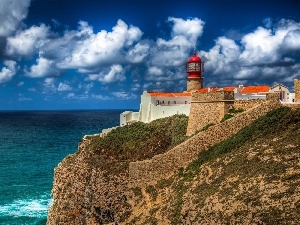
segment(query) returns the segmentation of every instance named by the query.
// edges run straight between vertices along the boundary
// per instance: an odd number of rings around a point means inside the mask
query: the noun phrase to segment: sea
[[[119,124],[120,113],[126,110],[79,110],[75,111],[0,111],[0,225],[46,225],[48,210],[53,201],[51,194],[54,172],[54,168],[68,155],[76,152],[79,143],[85,134],[91,134],[100,133],[102,129],[120,125]]]

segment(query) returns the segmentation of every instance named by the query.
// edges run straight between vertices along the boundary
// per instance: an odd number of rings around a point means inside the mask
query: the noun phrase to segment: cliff
[[[299,167],[300,147],[300,111],[284,107],[277,109],[276,105],[266,105],[262,108],[256,107],[250,112],[245,112],[231,119],[197,134],[184,141],[183,136],[172,137],[179,127],[187,127],[186,123],[177,124],[170,121],[160,120],[159,133],[155,128],[159,123],[147,129],[141,128],[148,132],[148,139],[140,133],[131,140],[123,135],[120,145],[111,147],[116,149],[114,154],[107,148],[105,143],[92,140],[81,143],[77,153],[66,158],[56,167],[52,193],[55,201],[49,212],[47,224],[111,224],[114,220],[122,224],[300,224],[300,191],[299,187],[300,179]],[[216,143],[211,142],[206,138],[207,145],[203,147],[196,141],[204,138],[207,134],[212,135]],[[155,159],[161,158],[174,163],[173,171],[168,165],[159,165]],[[226,128],[239,123],[244,124],[232,132]],[[184,151],[179,151],[184,148],[191,152],[186,158]],[[144,156],[137,147],[148,151]],[[113,136],[106,142],[112,144]],[[255,119],[255,114],[264,111],[258,115],[259,119]],[[143,172],[136,171],[137,167],[141,168]],[[176,147],[171,147],[185,141]],[[127,147],[121,146],[125,142]],[[174,152],[182,154],[177,156]],[[273,108],[274,110],[264,115]],[[152,136],[154,141],[149,141]],[[170,130],[165,129],[172,126]],[[224,131],[218,133],[220,129]]]

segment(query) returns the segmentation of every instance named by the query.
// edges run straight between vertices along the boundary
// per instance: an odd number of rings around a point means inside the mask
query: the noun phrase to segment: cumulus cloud
[[[30,67],[29,71],[25,71],[26,76],[33,78],[46,77],[52,76],[51,77],[60,75],[58,74],[61,72],[57,69],[56,64],[53,60],[46,59],[46,58],[41,57],[37,59],[37,64]]]
[[[63,34],[55,33],[45,24],[20,29],[19,25],[26,14],[30,1],[25,1],[27,5],[22,1],[21,5],[23,10],[17,10],[20,16],[11,23],[15,24],[7,34],[5,53],[6,58],[20,60],[26,57],[28,65],[24,69],[26,77],[33,78],[46,78],[44,86],[44,92],[69,91],[74,91],[74,96],[70,93],[69,98],[85,99],[93,85],[98,85],[119,82],[123,82],[127,79],[132,79],[134,84],[130,86],[132,91],[137,91],[148,88],[162,91],[167,90],[180,90],[179,84],[184,85],[186,73],[184,65],[203,34],[204,22],[198,18],[190,18],[186,19],[169,17],[166,22],[170,27],[170,32],[168,37],[153,39],[142,39],[143,32],[137,27],[127,24],[122,20],[118,20],[111,30],[102,30],[96,33],[93,27],[85,21],[80,21],[76,30],[65,30]],[[282,20],[275,22],[269,18],[264,21],[264,26],[258,27],[250,33],[244,34],[236,30],[228,31],[226,36],[215,38],[215,45],[207,51],[199,51],[198,55],[205,61],[205,85],[222,85],[237,84],[250,79],[265,82],[269,79],[292,82],[292,78],[299,77],[300,24],[292,20]],[[56,77],[63,74],[65,70],[75,70],[78,74],[83,74],[84,81],[93,81],[90,86],[83,82],[77,88],[83,92],[82,96],[73,90],[69,83],[64,82],[56,85],[51,77]],[[16,73],[18,68],[16,62],[7,60],[5,65],[0,74],[0,82],[8,82]],[[122,92],[118,93],[113,96],[122,98]],[[37,60],[34,65],[29,63],[33,60]],[[1,30],[5,25],[0,24],[0,36]],[[13,5],[17,2],[11,0]],[[58,21],[52,22],[59,25]],[[9,17],[7,12],[4,16]]]
[[[216,39],[215,45],[208,52],[200,51],[199,54],[205,62],[205,73],[211,75],[206,77],[210,84],[229,85],[252,80],[261,83],[267,83],[271,80],[279,82],[287,81],[292,82],[292,78],[297,77],[299,73],[296,68],[298,68],[300,61],[299,57],[295,57],[300,48],[300,24],[294,21],[283,19],[277,23],[271,23],[269,19],[265,21],[267,27],[259,27],[252,32],[246,34],[238,41],[225,37],[220,37]]]
[[[22,20],[27,17],[28,9],[30,5],[30,0],[21,0],[23,1],[17,0],[1,0],[0,15],[0,22],[1,20],[0,27],[0,37],[7,37],[11,35],[12,33],[18,29],[20,25]]]
[[[52,32],[50,27],[43,24],[39,26],[33,26],[27,29],[19,30],[12,36],[7,38],[7,43],[5,51],[7,57],[19,59],[32,59],[36,58],[36,64],[25,67],[25,76],[32,78],[51,77],[60,76],[65,70],[74,69],[79,73],[87,75],[86,80],[98,81],[103,84],[126,81],[125,72],[132,77],[139,77],[139,81],[146,80],[163,80],[182,79],[185,75],[184,71],[180,68],[185,62],[191,51],[196,45],[198,38],[202,35],[203,31],[204,22],[197,18],[184,20],[179,18],[170,17],[167,21],[171,27],[170,39],[159,38],[156,40],[142,39],[143,32],[137,27],[130,25],[119,19],[111,31],[103,30],[95,33],[93,27],[84,21],[79,21],[77,30],[66,30],[63,35]]]
[[[71,54],[62,61],[59,65],[62,68],[90,68],[97,67],[101,65],[108,65],[115,61],[119,62],[124,61],[123,58],[124,53],[123,50],[124,48],[129,47],[134,43],[140,40],[142,33],[139,28],[132,26],[128,26],[123,20],[118,20],[117,25],[112,28],[112,32],[108,32],[103,30],[95,34],[92,27],[85,22],[81,21],[79,24],[79,32],[69,32],[65,34],[65,39],[72,40],[73,47],[68,46],[71,50]],[[135,48],[138,49],[138,46]]]
[[[128,61],[128,62],[133,63],[140,63],[144,60],[145,60],[148,55],[149,55],[150,47],[151,47],[150,44],[145,42],[146,43],[139,42],[141,43],[138,43],[127,52],[126,57]]]
[[[113,65],[110,67],[110,71],[107,73],[102,73],[104,72],[97,74],[90,74],[88,77],[89,80],[94,80],[99,81],[102,83],[109,83],[123,81],[126,79],[125,75],[125,71],[121,65]]]
[[[46,78],[44,81],[43,85],[44,89],[44,93],[54,93],[56,92],[55,79],[56,78]]]
[[[12,79],[12,78],[16,73],[18,69],[17,63],[14,61],[10,60],[6,60],[2,63],[5,65],[0,72],[0,83],[3,83],[8,81]]]
[[[117,99],[126,100],[136,99],[137,97],[138,96],[130,92],[112,92],[112,95],[116,97]]]
[[[28,29],[22,31],[18,31],[14,36],[10,37],[7,38],[6,54],[13,57],[23,56],[28,57],[33,55],[33,54],[38,52],[40,48],[48,42],[47,37],[49,34],[49,27],[46,26],[42,24],[38,28],[37,26],[33,26]]]
[[[61,91],[71,91],[72,89],[72,88],[68,83],[64,82],[65,83],[59,83],[58,89],[56,90]]]
[[[189,55],[191,49],[192,49],[196,46],[198,38],[202,35],[203,31],[204,23],[203,21],[197,18],[184,20],[180,18],[169,17],[168,20],[172,27],[171,35],[171,39],[167,40],[160,38],[158,38],[152,50],[151,55],[152,55],[151,60],[151,65],[156,66],[166,67],[167,66],[172,67],[181,65],[185,62]]]
[[[172,30],[172,36],[173,38],[177,36],[183,36],[187,38],[190,42],[195,43],[200,36],[202,36],[203,32],[204,22],[201,20],[197,18],[189,19],[185,20],[181,18],[168,17],[168,21],[173,23],[174,24]]]

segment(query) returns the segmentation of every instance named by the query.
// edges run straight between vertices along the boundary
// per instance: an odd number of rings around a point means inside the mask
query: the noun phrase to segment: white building
[[[144,91],[141,96],[141,100],[139,112],[126,111],[120,114],[120,127],[137,121],[148,123],[152,121],[157,119],[171,116],[177,114],[184,114],[189,116],[190,110],[190,106],[192,98],[192,94],[188,92],[173,93],[159,92],[150,92]]]
[[[280,94],[280,100],[283,102],[287,103],[291,103],[295,101],[295,93],[290,93],[289,88],[281,84],[277,84],[273,85],[270,89],[270,92],[275,93],[276,93],[276,92]]]
[[[137,121],[148,123],[154,120],[170,116],[177,114],[184,114],[189,116],[190,111],[190,107],[192,99],[192,93],[188,92],[173,93],[159,92],[150,92],[144,91],[141,96],[141,100],[139,112],[127,111],[123,112],[120,116],[120,126],[127,125]],[[204,93],[206,92],[227,91],[234,91],[234,100],[266,99],[266,94],[270,92],[274,93],[279,91],[281,101],[286,103],[290,103],[294,101],[294,93],[290,93],[287,87],[281,84],[277,84],[271,87],[263,85],[261,86],[245,86],[241,85],[234,87],[228,87],[218,88],[216,87],[202,88],[196,91]]]

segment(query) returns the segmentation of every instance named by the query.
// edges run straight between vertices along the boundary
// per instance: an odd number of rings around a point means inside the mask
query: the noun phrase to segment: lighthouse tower
[[[196,52],[194,52],[193,56],[190,58],[186,64],[187,78],[187,90],[188,92],[192,92],[197,91],[197,90],[202,88],[203,86],[203,78],[202,74],[204,70],[204,64],[201,60],[196,54]]]

